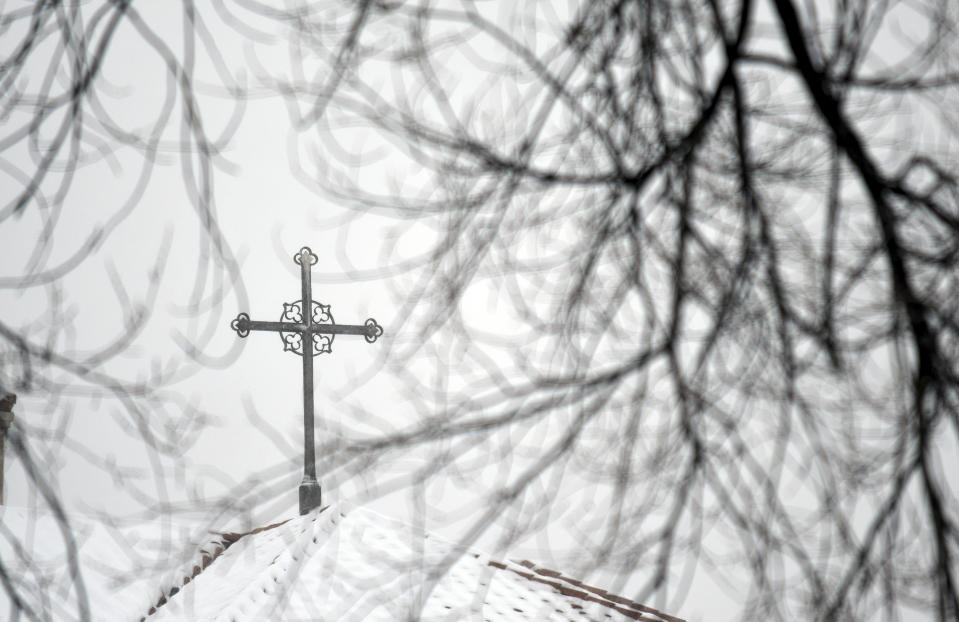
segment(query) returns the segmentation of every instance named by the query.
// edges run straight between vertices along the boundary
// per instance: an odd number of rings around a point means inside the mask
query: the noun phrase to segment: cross
[[[316,477],[314,433],[313,357],[323,353],[330,353],[333,340],[336,334],[363,335],[368,343],[374,343],[383,333],[383,329],[372,317],[362,325],[349,325],[335,324],[331,312],[331,307],[312,300],[311,285],[311,268],[319,260],[309,247],[304,247],[292,258],[301,268],[301,300],[283,304],[283,312],[279,322],[254,321],[245,313],[240,313],[231,323],[231,328],[243,339],[252,331],[271,331],[279,333],[284,345],[284,351],[290,351],[302,357],[304,418],[304,476],[299,488],[299,509],[301,516],[321,505],[321,489]]]

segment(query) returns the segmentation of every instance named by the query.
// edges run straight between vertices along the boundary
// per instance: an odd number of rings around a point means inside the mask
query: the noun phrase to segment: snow
[[[237,621],[244,620],[450,620],[552,620],[573,621],[637,619],[670,621],[670,617],[644,614],[623,598],[618,606],[628,614],[613,609],[614,603],[584,590],[575,582],[563,585],[557,574],[514,562],[498,562],[483,554],[466,550],[365,509],[353,509],[348,512],[328,508],[241,538],[148,619],[152,622],[183,620]],[[606,601],[600,604],[583,596]]]
[[[0,506],[0,578],[8,589],[0,589],[0,618],[13,611],[10,592],[23,602],[25,619],[78,620],[81,592],[86,595],[92,620],[205,621],[288,620],[449,621],[480,620],[494,622],[506,620],[603,621],[635,619],[662,622],[678,620],[527,562],[502,561],[465,548],[363,508],[327,508],[243,534],[211,534],[197,523],[164,519],[119,522],[80,514],[69,516],[70,532],[76,545],[83,591],[70,573],[68,549],[60,524],[51,514]]]

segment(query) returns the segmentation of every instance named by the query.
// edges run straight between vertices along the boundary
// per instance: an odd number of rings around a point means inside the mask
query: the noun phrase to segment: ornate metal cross
[[[374,343],[383,333],[383,329],[372,317],[362,325],[345,325],[335,324],[328,305],[324,305],[312,299],[311,286],[311,268],[319,260],[309,247],[304,247],[292,258],[301,268],[302,295],[300,300],[283,304],[283,311],[279,322],[254,321],[245,313],[240,313],[231,323],[231,327],[243,339],[252,331],[273,331],[279,333],[284,345],[284,351],[290,351],[302,357],[304,420],[304,476],[299,488],[299,509],[301,516],[321,505],[321,489],[316,477],[314,437],[313,356],[330,352],[333,340],[336,334],[363,335],[368,343]]]

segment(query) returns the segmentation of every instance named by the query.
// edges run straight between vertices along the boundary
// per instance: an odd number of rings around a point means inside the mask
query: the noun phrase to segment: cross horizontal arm
[[[231,328],[237,332],[240,337],[246,337],[252,331],[269,331],[274,332],[323,334],[333,335],[342,334],[364,336],[367,342],[374,343],[383,333],[382,327],[372,318],[368,319],[364,325],[357,325],[314,323],[276,322],[251,320],[246,313],[241,313],[231,323]]]
[[[383,328],[372,318],[368,318],[364,325],[315,324],[310,325],[310,330],[312,334],[327,334],[334,335],[338,334],[361,335],[365,338],[368,343],[374,343],[383,333]]]
[[[365,335],[370,334],[370,328],[365,325],[351,325],[329,324],[313,324],[310,328],[312,333],[319,334],[332,334]]]
[[[317,334],[332,334],[365,335],[370,334],[370,328],[365,325],[318,324],[312,324],[309,328],[310,332]],[[250,320],[244,324],[249,331],[300,332],[304,332],[306,325],[299,323]]]
[[[295,332],[303,332],[305,325],[297,323],[285,322],[259,321],[249,320],[246,324],[248,330],[255,331]]]

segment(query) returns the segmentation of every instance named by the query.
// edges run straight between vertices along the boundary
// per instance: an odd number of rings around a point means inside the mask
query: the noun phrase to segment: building
[[[362,508],[347,512],[326,508],[245,534],[224,534],[214,547],[203,552],[181,586],[172,586],[144,619],[153,622],[188,620],[216,620],[226,622],[249,620],[449,620],[551,620],[584,622],[604,620],[643,620],[661,622],[682,622],[676,618],[526,561],[499,560],[466,549]]]
[[[1,507],[0,570],[11,582],[12,590],[0,590],[0,612],[21,609],[23,619],[77,620],[88,610],[92,620],[196,621],[301,620],[393,621],[404,620],[500,622],[518,620],[683,622],[679,619],[527,561],[494,559],[360,507],[345,511],[331,506],[245,533],[208,534],[187,525],[157,519],[137,525],[106,526],[101,519],[71,517],[68,532],[54,516]],[[171,539],[181,539],[186,545],[169,547]],[[79,580],[70,568],[80,568]]]
[[[116,517],[73,514],[0,506],[0,615],[9,611],[9,619],[46,620],[140,620],[145,622],[204,621],[233,622],[270,620],[391,621],[409,620],[493,622],[527,620],[583,622],[633,620],[652,622],[683,622],[677,618],[530,562],[498,559],[363,508],[323,507],[281,522],[244,532],[209,533],[203,521],[175,520],[169,516],[134,517],[121,523]],[[10,415],[14,398],[2,401],[3,415]]]

